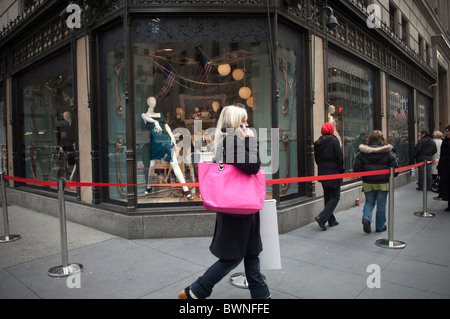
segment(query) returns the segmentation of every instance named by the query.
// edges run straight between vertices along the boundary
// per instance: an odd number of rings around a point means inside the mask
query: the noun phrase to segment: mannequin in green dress
[[[174,148],[176,144],[175,138],[163,114],[154,112],[156,104],[156,99],[150,96],[147,100],[148,108],[147,112],[142,114],[141,116],[150,132],[150,164],[148,178],[148,183],[151,184],[153,176],[156,158],[170,163],[174,173],[180,183],[185,183],[185,179],[179,166],[176,155],[174,151]],[[187,186],[183,186],[183,195],[189,200],[194,200]],[[145,193],[148,194],[152,188],[147,186]]]

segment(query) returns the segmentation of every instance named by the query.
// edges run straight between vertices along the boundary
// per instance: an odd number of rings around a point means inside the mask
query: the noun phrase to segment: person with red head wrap
[[[343,153],[338,139],[334,134],[334,126],[331,122],[327,122],[322,127],[321,132],[322,136],[314,143],[314,151],[315,161],[318,166],[318,175],[330,175],[344,173],[344,168]],[[338,225],[338,223],[333,213],[340,199],[340,190],[342,179],[333,179],[321,181],[324,193],[324,200],[325,206],[323,210],[319,215],[315,217],[316,221],[323,230],[327,230],[325,223],[328,222],[329,228]]]

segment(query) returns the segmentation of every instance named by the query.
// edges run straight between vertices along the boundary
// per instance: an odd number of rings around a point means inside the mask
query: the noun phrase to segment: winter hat
[[[334,126],[331,122],[327,122],[322,126],[321,133],[323,135],[329,134],[333,135],[334,133]]]

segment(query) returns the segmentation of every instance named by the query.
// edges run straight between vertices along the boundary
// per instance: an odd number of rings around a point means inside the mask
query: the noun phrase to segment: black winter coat
[[[262,249],[262,244],[260,234],[260,216],[259,212],[248,215],[237,215],[217,212],[214,236],[210,246],[210,250],[217,258],[230,260],[231,259],[241,259],[246,256],[253,255],[258,256]],[[261,164],[259,154],[259,149],[255,137],[245,138],[245,147],[242,141],[235,135],[233,144],[231,135],[224,140],[224,163],[234,165],[243,171],[248,174],[256,174],[259,170]],[[227,155],[231,154],[229,149],[234,143],[234,159]],[[238,163],[238,158],[245,158],[245,163]],[[214,160],[218,162],[219,158]]]
[[[418,142],[415,147],[415,155],[416,163],[420,163],[425,161],[425,160],[429,161],[433,159],[433,155],[437,152],[437,148],[436,144],[430,135],[425,135],[425,136],[421,138]]]
[[[339,141],[336,136],[330,134],[326,134],[321,136],[314,144],[314,151],[315,161],[318,166],[318,175],[330,175],[343,173],[345,170],[343,166],[343,153]],[[321,181],[324,187],[330,187],[339,185],[342,181],[342,179],[334,179],[332,180]]]
[[[449,175],[450,173],[450,139],[446,138],[442,141],[440,153],[440,157],[437,168],[440,175]]]
[[[383,170],[391,168],[391,167],[396,168],[399,166],[399,162],[397,156],[392,150],[393,146],[389,144],[387,145],[365,145],[363,144],[359,146],[360,152],[356,155],[353,166],[355,172],[363,172],[368,171]],[[389,182],[389,174],[379,175],[363,176],[362,178],[363,182],[374,184],[386,183]]]
[[[440,188],[442,199],[448,201],[450,198],[450,139],[445,138],[441,144],[440,157],[437,168],[438,168],[438,172],[440,176]]]

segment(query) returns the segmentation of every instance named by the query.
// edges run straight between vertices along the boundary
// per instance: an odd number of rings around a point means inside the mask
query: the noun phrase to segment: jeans
[[[215,285],[216,284],[241,263],[242,259],[230,260],[220,259],[215,263],[200,277],[189,287],[191,291],[198,299],[204,299],[210,296]],[[246,256],[244,259],[245,272],[246,278],[252,299],[265,299],[271,296],[268,287],[262,277],[260,270],[259,256]]]
[[[336,185],[331,187],[323,185],[324,195],[324,201],[325,205],[324,210],[317,216],[325,223],[328,221],[329,224],[333,224],[336,220],[336,219],[333,213],[340,200],[340,185]]]
[[[377,206],[376,215],[376,230],[382,230],[386,222],[386,208],[388,191],[371,191],[365,193],[366,200],[363,209],[363,219],[367,219],[371,224],[372,220],[372,213],[376,203]]]

